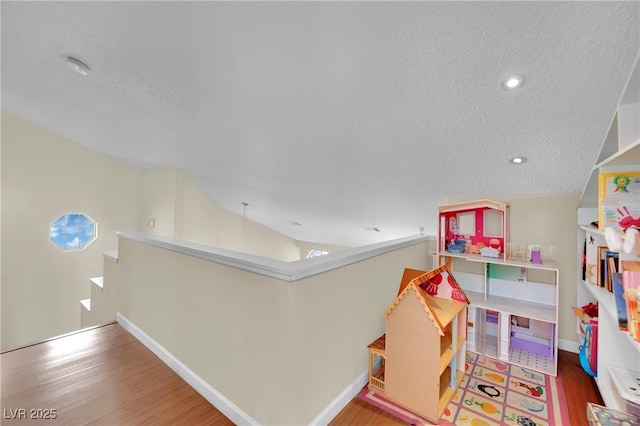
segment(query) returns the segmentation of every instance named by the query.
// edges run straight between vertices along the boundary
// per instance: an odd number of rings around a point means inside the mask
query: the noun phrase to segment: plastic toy
[[[480,242],[477,244],[471,244],[469,247],[469,253],[478,254],[482,253],[481,252],[481,248],[485,247],[484,243]]]
[[[452,253],[463,253],[464,251],[466,241],[464,240],[454,240],[456,241],[451,241],[448,246],[447,251],[451,252]]]
[[[605,240],[609,249],[616,252],[624,251],[626,253],[631,253],[635,246],[637,250],[640,248],[636,246],[640,243],[637,242],[640,238],[638,229],[631,227],[622,232],[609,227],[605,229]]]
[[[480,249],[480,254],[485,257],[498,258],[500,257],[500,251],[494,248],[488,247],[482,247],[484,248]]]

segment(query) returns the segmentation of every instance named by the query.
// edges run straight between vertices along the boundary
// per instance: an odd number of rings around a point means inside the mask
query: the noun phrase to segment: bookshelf
[[[577,213],[578,225],[577,237],[578,255],[578,272],[576,296],[576,306],[582,306],[590,302],[599,302],[598,328],[597,375],[595,379],[601,395],[607,407],[625,411],[626,403],[616,391],[611,374],[612,368],[635,372],[640,371],[640,344],[632,339],[628,333],[619,329],[617,311],[613,293],[600,286],[594,276],[598,261],[598,248],[607,246],[603,230],[591,225],[591,223],[600,221],[602,216],[599,212],[601,205],[599,194],[599,175],[603,173],[640,172],[640,123],[637,118],[640,113],[640,95],[637,90],[637,85],[640,80],[640,69],[637,60],[620,102],[582,195]],[[640,260],[634,253],[620,253],[620,260]],[[586,275],[584,279],[582,273],[583,251],[586,240]],[[578,339],[581,344],[583,337],[580,328],[580,321],[577,320],[576,330]],[[634,212],[634,217],[638,217],[638,212]]]

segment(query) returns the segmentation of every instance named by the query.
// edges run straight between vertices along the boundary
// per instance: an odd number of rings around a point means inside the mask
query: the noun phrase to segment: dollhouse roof
[[[453,276],[450,272],[447,265],[443,265],[433,270],[417,275],[420,271],[408,269],[403,275],[403,279],[401,282],[398,296],[384,314],[384,318],[387,318],[405,297],[411,297],[411,294],[415,295],[421,303],[424,311],[428,316],[440,335],[444,336],[444,328],[460,310],[464,308],[464,303],[470,303],[468,298]],[[426,289],[434,278],[439,277],[442,282],[444,274],[447,277],[446,283],[453,289],[451,291],[443,292],[443,297],[437,295],[431,296]],[[405,278],[413,277],[409,280]]]
[[[483,208],[491,208],[496,210],[505,211],[508,206],[508,204],[497,201],[486,199],[471,201],[458,203],[454,204],[448,204],[445,206],[439,206],[439,212],[441,213],[449,211],[453,211],[470,209]]]
[[[413,269],[405,268],[398,292],[398,296],[402,293],[409,283],[413,282],[424,290],[430,295],[453,299],[470,304],[470,300],[451,272],[449,266],[445,264],[430,271],[422,271]],[[438,287],[439,283],[445,280],[448,286]]]

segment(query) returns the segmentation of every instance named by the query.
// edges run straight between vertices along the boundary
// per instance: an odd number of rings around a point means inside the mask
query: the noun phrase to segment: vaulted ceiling
[[[300,240],[355,246],[424,232],[435,235],[437,206],[453,194],[581,194],[639,52],[640,2],[50,2],[1,2],[2,108],[94,150],[143,169],[172,166],[186,170],[214,202],[241,215],[247,202],[246,217]],[[87,77],[71,72],[64,59],[68,56],[76,57],[91,68]],[[514,73],[526,77],[521,89],[505,90],[503,81]],[[508,161],[515,156],[526,156],[527,162],[515,166]]]

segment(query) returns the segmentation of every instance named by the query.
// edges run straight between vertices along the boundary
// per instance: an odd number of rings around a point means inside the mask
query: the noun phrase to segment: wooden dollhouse
[[[382,395],[409,410],[430,421],[438,422],[464,375],[466,328],[466,308],[469,300],[449,270],[447,264],[428,272],[411,269],[405,269],[396,298],[384,314],[386,321],[386,333],[369,345],[369,389]]]

